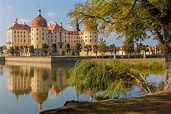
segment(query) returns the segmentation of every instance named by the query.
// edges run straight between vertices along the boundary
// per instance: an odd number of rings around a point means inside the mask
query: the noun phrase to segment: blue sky
[[[6,45],[7,39],[7,32],[6,32],[9,27],[13,25],[14,20],[17,18],[20,24],[21,23],[26,22],[27,24],[31,26],[31,21],[37,16],[37,12],[39,8],[40,8],[42,12],[42,16],[46,19],[48,23],[52,22],[56,22],[58,23],[62,22],[65,29],[70,29],[69,23],[73,20],[66,16],[67,12],[74,8],[74,4],[82,2],[86,2],[86,0],[0,0],[0,45]],[[106,39],[107,44],[109,45],[115,43],[116,46],[121,46],[122,44],[122,40],[116,40],[114,34],[110,34]],[[152,40],[148,40],[143,43],[145,44],[150,44],[148,45],[154,46],[156,43],[157,42]]]

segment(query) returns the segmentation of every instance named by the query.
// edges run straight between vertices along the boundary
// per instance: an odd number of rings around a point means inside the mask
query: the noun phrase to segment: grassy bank
[[[39,114],[56,114],[54,113],[61,114],[67,113],[74,114],[93,114],[91,113],[100,114],[133,114],[170,114],[171,112],[171,89],[168,90],[166,90],[152,94],[147,96],[131,98],[127,99],[114,99],[104,100],[96,102],[83,102],[85,101],[79,102],[72,102],[60,108],[45,111]],[[141,72],[144,72],[143,69],[153,69],[157,71],[162,70],[160,71],[164,71],[165,66],[164,59],[145,59],[147,60],[141,59],[131,59],[129,60],[125,59],[121,59],[123,60],[118,60],[124,62],[124,64],[117,63],[117,65],[120,65],[120,68],[118,71],[122,74],[126,74],[128,72],[124,72],[120,69],[126,69],[126,70],[130,71],[129,68],[136,71],[137,71],[138,68]],[[113,73],[112,76],[116,73],[115,70],[119,67],[115,65],[115,61],[106,59],[95,59],[88,63],[88,68],[87,66],[88,71],[95,70],[95,69],[97,65],[97,70],[102,70],[96,73],[100,75],[102,71],[104,72],[108,70],[109,71],[110,69],[110,74]],[[90,79],[86,77],[86,75],[90,75],[85,71],[83,72],[86,73],[81,75],[86,78],[86,80]],[[80,75],[82,73],[80,69],[84,69],[82,68],[78,69],[79,72],[75,72],[75,74],[79,74]],[[109,82],[114,78],[112,77],[111,79],[106,81],[105,79],[105,82],[109,84]],[[85,69],[87,63],[83,65]],[[115,86],[111,86],[115,88],[117,85],[116,83]],[[93,72],[91,72],[92,76],[94,76]],[[102,77],[103,75],[102,74],[101,78],[104,79],[106,78]],[[96,84],[94,82],[94,80],[92,84]],[[83,82],[83,79],[80,81]],[[90,83],[86,84],[89,85],[92,83],[88,84]],[[76,80],[77,82],[78,84],[78,80]],[[80,86],[82,87],[86,86],[84,85],[85,86]],[[79,82],[78,87],[80,83]],[[91,87],[86,87],[89,88]],[[93,89],[96,87],[92,88]]]

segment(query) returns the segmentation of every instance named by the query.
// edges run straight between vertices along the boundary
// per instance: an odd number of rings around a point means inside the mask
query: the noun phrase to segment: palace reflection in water
[[[21,94],[22,95],[27,96],[28,93],[29,95],[30,91],[35,102],[37,102],[40,110],[42,109],[42,105],[44,101],[48,98],[48,93],[54,94],[57,96],[58,94],[62,94],[63,91],[66,87],[66,79],[67,71],[72,67],[62,67],[62,65],[58,66],[52,65],[50,65],[42,64],[41,67],[20,66],[11,66],[11,62],[9,67],[7,63],[8,71],[8,90],[12,92],[15,96],[16,100],[19,100]]]

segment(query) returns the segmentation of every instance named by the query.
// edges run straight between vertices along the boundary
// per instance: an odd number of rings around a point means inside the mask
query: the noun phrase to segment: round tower
[[[44,43],[48,44],[48,39],[47,41],[48,37],[48,33],[47,22],[41,15],[41,11],[39,8],[38,12],[38,16],[32,20],[31,33],[31,45],[33,45],[35,49],[40,49],[42,48],[42,44]]]

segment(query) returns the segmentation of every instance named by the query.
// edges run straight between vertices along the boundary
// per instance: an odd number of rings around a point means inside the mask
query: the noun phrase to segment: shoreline
[[[80,101],[66,101],[66,103],[61,107],[40,111],[39,114],[61,114],[66,113],[75,114],[83,113],[81,114],[93,113],[97,113],[95,114],[102,113],[117,113],[115,114],[122,113],[126,113],[131,114],[129,113],[140,114],[145,114],[143,113],[150,114],[157,114],[155,113],[162,114],[167,114],[171,113],[171,91],[171,87],[170,89],[159,91],[150,95],[137,97],[126,99],[113,99],[101,100],[96,102]]]

